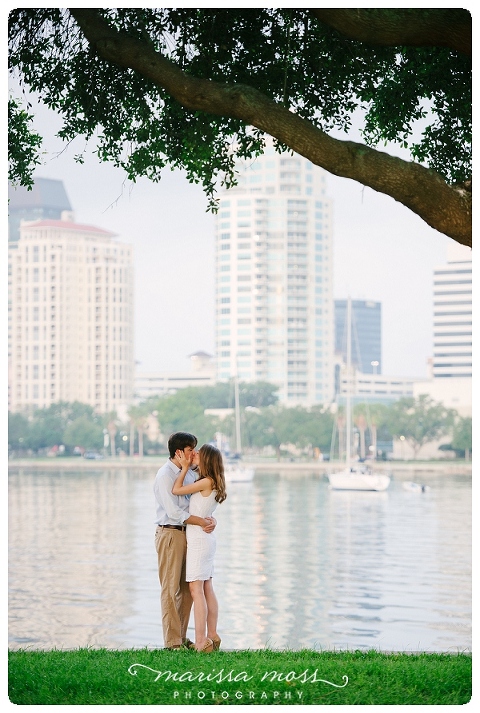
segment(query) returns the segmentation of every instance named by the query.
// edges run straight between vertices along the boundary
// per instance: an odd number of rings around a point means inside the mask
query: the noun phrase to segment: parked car
[[[103,457],[100,453],[93,451],[86,451],[83,457],[87,459],[102,459]]]

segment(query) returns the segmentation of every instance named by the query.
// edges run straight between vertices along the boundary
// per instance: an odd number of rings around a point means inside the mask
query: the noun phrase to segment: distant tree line
[[[90,450],[107,455],[140,455],[166,452],[166,443],[171,432],[185,430],[196,434],[200,443],[214,441],[219,432],[229,443],[232,451],[237,450],[234,408],[233,383],[221,383],[214,386],[185,388],[173,394],[150,398],[130,408],[126,420],[120,420],[116,413],[98,414],[91,406],[77,402],[59,402],[47,408],[9,414],[8,448],[11,455],[38,455],[50,453],[69,455],[81,455]],[[345,449],[345,412],[340,405],[334,414],[330,408],[317,405],[310,407],[286,407],[278,403],[277,387],[265,382],[239,384],[242,448],[245,453],[258,454],[268,449],[279,457],[293,454],[320,455],[342,457]],[[353,413],[357,454],[366,457],[378,443],[400,438],[410,444],[416,458],[424,444],[446,438],[447,442],[441,449],[454,451],[458,457],[469,457],[472,449],[472,421],[424,395],[415,398],[403,398],[389,405],[377,404],[356,404]]]

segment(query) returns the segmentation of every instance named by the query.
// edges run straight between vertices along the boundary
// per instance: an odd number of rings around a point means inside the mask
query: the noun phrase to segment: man
[[[181,450],[191,462],[198,439],[194,435],[184,432],[173,433],[168,442],[169,460],[158,471],[155,479],[154,488],[156,503],[156,522],[155,545],[158,557],[158,568],[161,591],[162,622],[165,648],[178,649],[184,646],[188,647],[191,643],[186,636],[192,605],[192,599],[186,577],[186,524],[199,525],[208,533],[213,532],[217,521],[213,518],[205,518],[189,515],[189,496],[176,496],[172,494],[172,488],[181,467],[175,454]],[[184,484],[190,484],[196,480],[195,474],[190,468],[185,477]]]

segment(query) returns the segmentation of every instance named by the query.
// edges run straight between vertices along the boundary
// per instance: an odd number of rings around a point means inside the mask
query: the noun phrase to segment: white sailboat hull
[[[239,465],[235,464],[227,464],[224,470],[225,480],[227,483],[236,482],[249,482],[253,480],[255,472],[254,468]]]
[[[336,473],[328,474],[329,483],[331,489],[340,490],[377,491],[383,491],[387,489],[390,483],[390,476],[383,474],[379,474],[368,472],[360,471],[353,469],[346,469]]]

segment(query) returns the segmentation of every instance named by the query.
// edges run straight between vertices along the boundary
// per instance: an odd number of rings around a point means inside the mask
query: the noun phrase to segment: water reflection
[[[129,553],[134,521],[132,504],[128,496],[131,480],[126,473],[92,473],[85,474],[17,474],[10,479],[10,500],[9,504],[10,618],[15,641],[20,644],[60,645],[67,647],[82,645],[98,646],[103,644],[106,630],[117,628],[131,605],[131,593],[125,576],[131,566]]]
[[[385,493],[330,492],[324,479],[315,474],[259,475],[251,484],[231,484],[227,501],[217,509],[217,549],[215,583],[221,614],[221,636],[226,648],[290,647],[343,648],[379,648],[383,650],[462,650],[471,648],[470,478],[459,476],[429,476],[430,492],[421,494],[404,491],[399,476]],[[91,646],[117,647],[162,646],[153,520],[153,474],[125,470],[78,473],[36,473],[26,470],[10,475],[10,645],[37,648]]]

